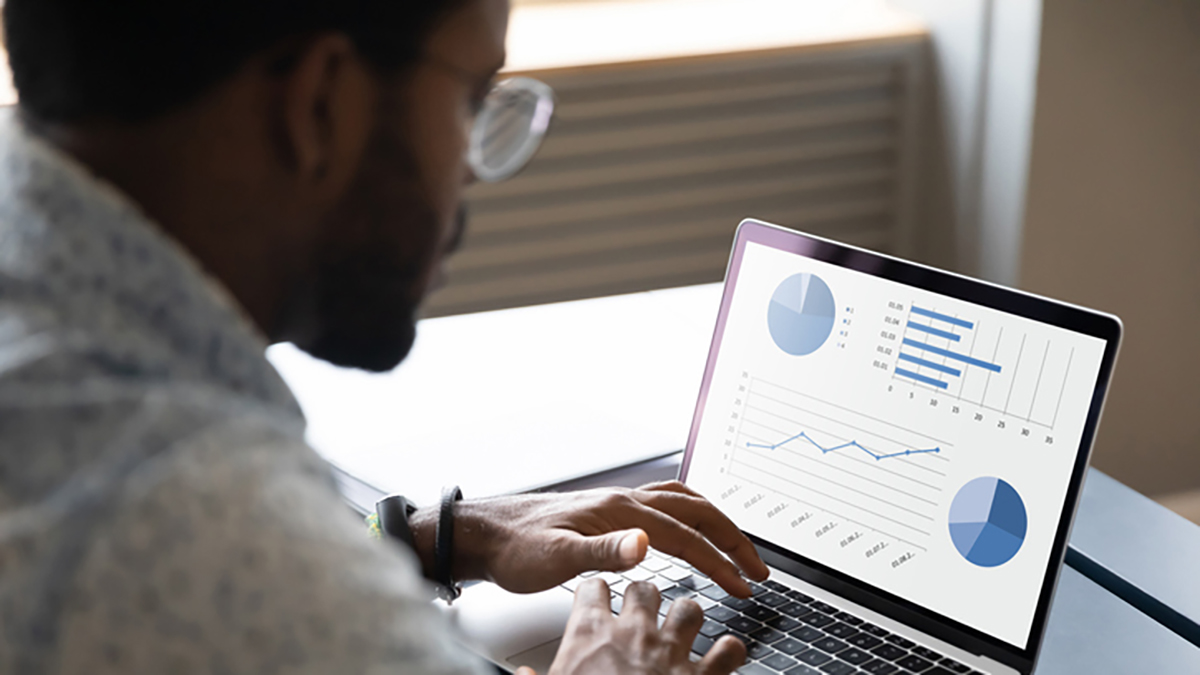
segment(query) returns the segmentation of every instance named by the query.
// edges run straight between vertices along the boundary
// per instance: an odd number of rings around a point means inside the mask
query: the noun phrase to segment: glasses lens
[[[554,109],[554,96],[549,86],[536,80],[519,77],[500,82],[488,95],[471,131],[469,158],[472,170],[479,179],[488,182],[502,181],[518,173],[535,154],[547,132]]]

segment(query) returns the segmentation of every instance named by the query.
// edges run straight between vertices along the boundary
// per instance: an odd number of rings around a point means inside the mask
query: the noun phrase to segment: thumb
[[[630,569],[642,561],[646,554],[649,543],[647,534],[642,529],[631,529],[587,538],[587,549],[591,559],[587,565],[593,569],[614,571]]]
[[[537,675],[536,671],[526,666],[522,666],[516,671],[515,675]]]

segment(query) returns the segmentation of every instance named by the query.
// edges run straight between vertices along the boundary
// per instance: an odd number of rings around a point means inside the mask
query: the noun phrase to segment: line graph
[[[836,446],[826,447],[822,445],[803,431],[777,444],[764,444],[747,442],[747,447],[775,450],[796,440],[805,440],[825,454],[849,448],[857,448],[878,461],[900,457],[923,454],[940,453],[940,447],[921,449],[911,449],[885,454],[880,454],[860,444],[854,440]]]
[[[734,414],[737,424],[729,428],[731,445],[724,472],[729,476],[775,494],[785,504],[791,502],[862,532],[871,531],[924,551],[933,532],[947,474],[953,444],[891,421],[821,399],[803,391],[748,375]]]

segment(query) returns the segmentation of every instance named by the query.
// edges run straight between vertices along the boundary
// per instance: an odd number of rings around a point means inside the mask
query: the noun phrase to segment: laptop
[[[658,585],[666,606],[685,596],[701,603],[707,618],[692,649],[697,658],[728,632],[747,642],[749,658],[739,673],[806,675],[921,673],[1029,674],[1035,666],[1123,329],[1116,317],[874,253],[752,219],[738,227],[719,313],[679,478],[718,506],[752,539],[773,574],[748,601],[730,597],[685,562],[653,551],[642,565],[623,574],[601,573],[614,590],[613,609],[619,611],[624,586],[641,579]],[[555,655],[578,579],[548,592],[520,597],[487,585],[467,592],[452,610],[470,645],[492,661],[510,669],[525,664],[544,672]]]

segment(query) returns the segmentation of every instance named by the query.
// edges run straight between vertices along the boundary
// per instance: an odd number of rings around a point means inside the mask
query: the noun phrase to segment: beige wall
[[[1127,333],[1106,415],[1098,437],[1094,464],[1146,494],[1157,495],[1200,486],[1200,3],[1195,0],[1045,0],[1021,282],[1025,288],[1114,312],[1124,319]]]

